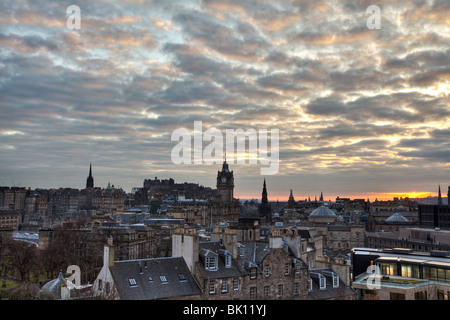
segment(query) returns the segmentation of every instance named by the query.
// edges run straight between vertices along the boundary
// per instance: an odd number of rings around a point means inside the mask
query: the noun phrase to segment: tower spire
[[[95,187],[94,186],[94,180],[92,174],[92,164],[90,163],[89,175],[86,181],[86,189],[91,188]]]
[[[441,189],[439,184],[438,195],[438,205],[442,205],[442,202]]]
[[[271,208],[268,202],[268,198],[266,184],[265,178],[264,178],[262,194],[261,203],[258,207],[259,215],[260,218],[265,219],[266,223],[271,223]]]

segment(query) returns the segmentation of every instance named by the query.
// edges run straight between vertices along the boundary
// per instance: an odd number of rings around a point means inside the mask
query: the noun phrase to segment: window
[[[149,282],[153,282],[153,277],[151,276],[148,277]]]
[[[290,274],[290,263],[285,263],[285,273],[283,274],[288,275]]]
[[[445,270],[443,269],[439,269],[441,268],[437,269],[437,277],[438,281],[442,281],[445,282]]]
[[[427,291],[418,291],[420,292],[415,292],[415,300],[427,300]]]
[[[110,282],[106,282],[105,285],[105,290],[106,294],[109,294],[110,292],[111,287]]]
[[[217,270],[218,265],[217,261],[217,257],[215,256],[206,256],[205,263],[205,269],[210,271],[214,271]]]
[[[222,280],[221,292],[223,293],[227,293],[228,291],[228,281],[226,280]]]
[[[130,278],[128,279],[130,286],[137,286],[136,280],[134,278]]]
[[[270,286],[265,286],[264,289],[264,297],[267,298],[265,299],[270,298]]]
[[[390,300],[405,300],[405,294],[398,293],[392,292],[390,292]]]
[[[251,268],[250,271],[250,279],[254,280],[255,279],[257,278],[257,269],[255,268]]]
[[[239,290],[239,282],[240,284],[239,278],[237,278],[233,280],[233,288],[235,291]]]
[[[183,275],[185,274],[180,273],[176,275],[178,276],[178,279],[179,277],[180,282],[186,282],[187,280],[185,276]]]
[[[332,278],[333,284],[333,288],[335,288],[339,287],[339,276],[338,276],[334,274],[333,274]]]
[[[160,275],[160,280],[163,284],[167,284],[168,282],[165,276],[163,274],[161,277]]]
[[[280,284],[278,286],[278,296],[282,296],[283,294],[283,286],[284,285]]]
[[[397,275],[397,265],[394,263],[382,263],[381,266],[381,271],[383,275]]]
[[[415,278],[419,278],[419,266],[413,265],[408,265],[402,264],[401,267],[401,275],[402,277]]]
[[[300,274],[301,272],[301,265],[298,261],[295,265],[295,272],[296,274]]]
[[[294,295],[298,295],[298,283],[294,283],[293,286],[293,293]]]
[[[250,299],[256,299],[256,287],[250,287]]]
[[[326,280],[324,276],[320,275],[319,276],[320,290],[322,290],[326,289]]]
[[[239,256],[241,257],[245,256],[245,246],[239,243],[238,244],[238,248]]]
[[[270,267],[269,265],[265,265],[264,268],[264,273],[265,277],[269,277],[270,275]]]
[[[215,294],[216,292],[216,285],[215,280],[210,280],[209,288],[210,294]]]
[[[440,300],[448,300],[448,294],[447,296],[443,290],[437,290],[437,299]]]
[[[230,253],[226,253],[225,256],[225,267],[230,268],[232,265],[232,255]]]

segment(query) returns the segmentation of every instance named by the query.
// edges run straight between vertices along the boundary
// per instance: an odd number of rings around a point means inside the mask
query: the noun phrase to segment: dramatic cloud
[[[370,1],[312,0],[251,1],[221,0],[165,1],[160,0],[88,1],[2,0],[0,8],[0,184],[33,187],[83,187],[90,162],[94,165],[95,185],[104,186],[109,182],[130,191],[148,177],[173,178],[178,182],[191,181],[214,187],[217,165],[174,165],[170,156],[175,143],[171,139],[172,131],[182,127],[193,131],[195,121],[202,121],[204,129],[280,129],[280,168],[278,174],[266,177],[271,198],[286,198],[291,188],[300,197],[317,194],[366,196],[378,192],[436,191],[438,184],[450,184],[450,48],[450,3],[445,0]],[[242,197],[259,197],[263,178],[260,174],[260,165],[229,164],[235,173],[236,195]],[[81,9],[81,29],[69,30],[67,8],[75,3]],[[369,29],[367,8],[375,3],[381,10],[381,29]]]

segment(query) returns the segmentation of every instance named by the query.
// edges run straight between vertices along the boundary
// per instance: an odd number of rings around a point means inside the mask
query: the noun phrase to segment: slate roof
[[[315,209],[310,213],[309,217],[322,218],[334,218],[338,217],[336,215],[333,211],[326,207],[324,206],[322,206]]]
[[[226,250],[225,246],[221,243],[217,241],[203,241],[199,242],[200,260],[197,264],[196,270],[206,279],[213,279],[224,278],[239,277],[244,275],[244,274],[238,265],[235,259],[232,259],[231,267],[226,267],[225,262],[224,251]],[[207,252],[212,252],[218,255],[218,266],[217,270],[213,271],[206,270],[204,264],[203,257],[209,253]]]
[[[167,258],[162,258],[144,259],[121,261],[115,261],[114,266],[110,267],[113,278],[121,299],[128,300],[170,299],[177,297],[184,297],[201,294],[201,290],[191,274],[183,258],[181,257],[171,257]]]
[[[355,291],[354,291],[345,284],[341,278],[339,280],[339,286],[333,289],[332,279],[328,272],[332,272],[332,268],[326,268],[321,270],[315,269],[310,270],[309,276],[312,280],[312,290],[313,291],[309,292],[308,299],[317,300],[325,300],[336,299],[340,300],[345,299],[355,299],[356,295]],[[319,273],[326,278],[326,289],[320,289],[319,276],[316,274]]]
[[[402,223],[409,222],[409,220],[401,214],[397,212],[396,212],[386,219],[386,222],[398,223]]]
[[[243,257],[238,254],[238,258],[242,266],[247,269],[255,265],[260,266],[263,260],[270,251],[268,242],[252,241],[244,241],[239,244],[245,246],[244,253]]]

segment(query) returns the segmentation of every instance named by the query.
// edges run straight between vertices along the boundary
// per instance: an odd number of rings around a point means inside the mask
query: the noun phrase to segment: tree
[[[13,240],[9,242],[9,253],[8,255],[11,262],[12,267],[16,269],[19,273],[21,282],[27,282],[30,271],[34,270],[39,267],[39,260],[36,245],[25,241]]]

